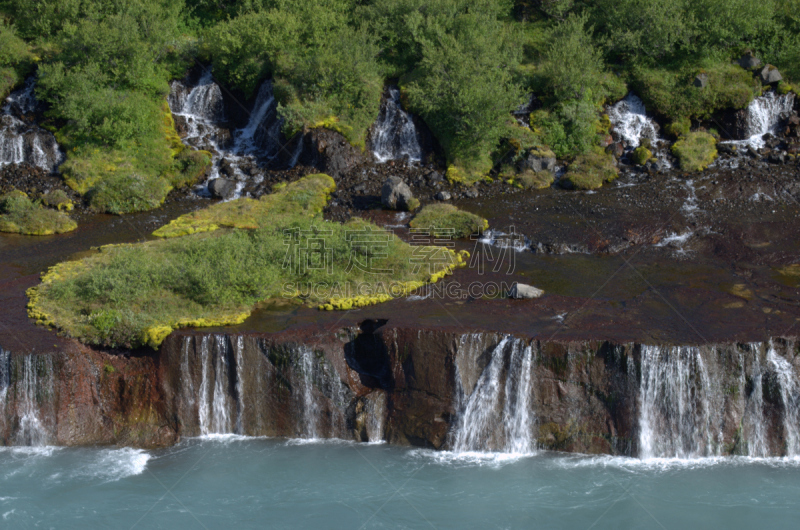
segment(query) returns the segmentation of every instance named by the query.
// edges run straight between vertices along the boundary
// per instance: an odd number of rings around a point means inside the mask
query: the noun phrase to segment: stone
[[[695,78],[693,82],[693,86],[700,88],[706,88],[708,85],[708,75],[705,73],[699,73]]]
[[[234,196],[236,189],[236,183],[232,180],[224,178],[217,178],[210,181],[208,185],[209,191],[213,197],[226,200],[231,198]]]
[[[738,151],[738,147],[734,144],[722,143],[718,143],[717,148],[718,152],[722,154],[732,155],[736,155]]]
[[[384,183],[382,187],[381,201],[384,208],[395,210],[408,210],[409,208],[411,199],[413,199],[413,193],[407,184],[399,177],[395,176],[390,176]]]
[[[449,191],[439,191],[434,197],[436,200],[441,201],[447,201],[451,200],[452,197]]]
[[[427,178],[429,183],[444,183],[445,179],[439,172],[435,171],[434,171],[430,173],[429,173],[426,178]]]
[[[515,282],[509,291],[508,298],[519,299],[535,299],[541,297],[544,293],[544,291],[533,286],[516,282]]]
[[[235,170],[233,166],[230,161],[226,159],[222,159],[219,163],[220,171],[225,177],[232,178],[235,176]]]
[[[761,60],[754,56],[751,51],[748,51],[738,60],[738,64],[743,68],[749,70],[756,68],[761,65]]]
[[[782,76],[777,68],[770,64],[768,64],[760,71],[760,76],[763,84],[770,84],[777,83],[783,80]]]
[[[624,145],[620,142],[616,142],[606,147],[605,151],[613,156],[617,159],[621,158],[624,153]]]
[[[464,192],[464,196],[467,198],[473,199],[477,199],[479,197],[479,193],[477,189],[473,188],[470,188]]]
[[[527,153],[518,164],[520,171],[523,171],[529,169],[535,172],[548,171],[552,171],[556,168],[557,160],[555,156],[551,151],[547,150],[531,149]]]

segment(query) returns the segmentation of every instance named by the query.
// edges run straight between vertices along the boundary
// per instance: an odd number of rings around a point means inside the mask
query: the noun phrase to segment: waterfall
[[[400,91],[396,86],[388,86],[387,95],[382,103],[378,119],[373,127],[370,142],[373,153],[378,162],[382,163],[392,160],[398,160],[406,158],[411,162],[420,162],[423,156],[419,135],[411,115],[402,109]]]
[[[10,353],[0,348],[0,414],[6,420],[10,419],[14,432],[9,432],[10,438],[15,445],[32,446],[43,446],[49,443],[51,436],[42,416],[41,408],[54,394],[52,373],[53,367],[51,358],[47,356],[29,355],[13,359]]]
[[[774,92],[770,92],[753,100],[747,108],[747,140],[732,142],[752,146],[755,150],[765,146],[763,136],[767,134],[777,134],[780,122],[791,114],[794,106],[795,95],[791,92],[784,95],[778,95]]]
[[[37,102],[35,96],[35,78],[31,77],[26,80],[24,87],[10,94],[0,113],[0,167],[9,164],[27,164],[39,167],[49,172],[53,172],[63,160],[64,156],[59,147],[54,136],[34,123],[30,117],[36,111]]]
[[[383,442],[385,433],[385,420],[387,413],[387,397],[386,393],[382,391],[374,392],[367,396],[366,407],[367,418],[366,427],[367,438],[370,443]]]
[[[665,457],[691,458],[716,455],[719,447],[714,417],[716,409],[712,399],[709,377],[698,347],[663,348],[654,346],[642,346],[641,365],[639,435],[639,451],[642,458]]]
[[[792,366],[787,360],[776,353],[774,346],[770,343],[768,351],[768,361],[776,373],[783,407],[783,423],[787,456],[800,456],[800,384]]]
[[[613,130],[619,141],[623,141],[629,148],[637,148],[643,139],[650,139],[652,145],[657,146],[661,141],[658,134],[658,127],[654,121],[646,115],[646,109],[641,99],[630,92],[626,97],[608,109],[607,113],[613,126]]]
[[[208,180],[223,177],[240,180],[235,196],[239,196],[243,183],[250,178],[248,169],[261,162],[268,162],[274,160],[281,149],[281,129],[283,122],[277,112],[277,107],[270,80],[261,84],[245,127],[232,131],[229,136],[225,126],[227,120],[221,88],[214,82],[211,72],[206,69],[195,86],[188,86],[180,81],[173,81],[168,99],[171,112],[186,123],[183,142],[192,147],[209,150],[212,154],[212,166]],[[299,153],[292,157],[292,166],[296,163]],[[207,181],[202,188],[207,194]],[[224,159],[226,168],[221,167]]]
[[[533,357],[532,347],[520,340],[505,336],[492,351],[489,362],[481,374],[469,398],[461,392],[457,392],[459,402],[455,405],[460,412],[455,429],[453,446],[454,452],[501,450],[508,453],[527,454],[536,449],[532,433],[535,421],[531,408]],[[461,389],[461,376],[456,371],[456,386]]]
[[[229,359],[228,342],[226,337],[221,335],[205,336],[200,341],[200,361],[202,365],[202,379],[200,392],[199,415],[200,435],[221,434],[233,433],[233,427],[230,416],[231,405],[229,392],[231,377],[236,378],[236,366],[231,374]]]
[[[764,457],[769,456],[769,451],[764,412],[763,389],[763,378],[764,374],[762,370],[758,344],[750,344],[749,348],[754,354],[752,377],[753,385],[751,397],[746,406],[743,422],[743,428],[747,430],[748,450],[748,456],[755,457]],[[745,370],[741,370],[740,389],[745,390],[746,386]],[[740,354],[740,364],[744,366],[744,356]]]
[[[314,386],[314,352],[311,348],[303,347],[300,352],[300,366],[302,374],[302,382],[303,384],[301,397],[302,403],[303,435],[305,438],[314,439],[318,437],[317,426],[319,415],[319,408],[313,394]]]

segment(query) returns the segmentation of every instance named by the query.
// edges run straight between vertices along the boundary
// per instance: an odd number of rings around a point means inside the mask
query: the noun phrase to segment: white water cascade
[[[277,106],[270,81],[264,82],[258,92],[247,124],[242,128],[230,132],[225,129],[226,118],[221,88],[214,81],[209,69],[202,74],[196,85],[188,86],[180,81],[173,81],[168,101],[172,114],[186,121],[184,143],[196,148],[209,150],[214,155],[208,181],[223,176],[239,181],[234,197],[239,197],[244,184],[251,176],[243,169],[273,160],[281,149],[281,131],[282,121],[277,113]],[[298,152],[292,155],[292,166],[297,163]],[[224,159],[227,170],[220,165]]]
[[[31,118],[36,108],[37,103],[34,92],[35,86],[35,77],[30,77],[25,83],[24,87],[10,94],[0,113],[0,166],[11,164],[27,164],[39,167],[49,172],[54,171],[63,160],[64,156],[59,147],[54,136],[34,123]]]
[[[378,162],[382,163],[392,160],[407,159],[411,162],[421,162],[423,155],[419,135],[411,115],[402,108],[399,88],[390,85],[387,89],[388,97],[384,98],[378,119],[373,127],[370,142],[373,153]]]
[[[12,359],[10,353],[0,348],[0,418],[15,418],[15,431],[12,438],[14,444],[22,446],[44,446],[50,442],[51,436],[41,416],[41,403],[53,395],[52,361],[49,356],[26,355],[21,361]],[[16,380],[12,382],[12,372],[15,372]]]
[[[755,149],[761,148],[765,145],[763,137],[766,134],[776,134],[781,121],[789,116],[793,110],[795,97],[794,92],[783,95],[778,95],[774,92],[769,92],[764,95],[754,99],[747,108],[747,140],[728,142],[741,145],[747,145]]]
[[[613,127],[613,132],[619,141],[623,142],[630,148],[637,148],[646,137],[655,148],[661,141],[655,121],[647,116],[645,106],[641,99],[633,93],[629,93],[625,98],[608,108],[607,112]]]
[[[523,341],[506,336],[492,351],[490,361],[481,374],[472,392],[468,397],[460,392],[457,408],[460,412],[455,429],[452,446],[455,452],[498,451],[515,454],[529,454],[536,449],[533,434],[535,426],[535,416],[532,410],[534,352],[531,347]],[[461,388],[461,377],[456,373],[457,388]]]
[[[226,337],[219,335],[203,337],[200,342],[200,354],[202,365],[202,379],[199,400],[199,422],[201,435],[226,434],[234,432],[234,426],[229,413],[232,403],[232,398],[229,393],[231,378],[238,379],[237,367],[230,365]]]
[[[717,365],[725,356],[719,349],[711,348],[642,346],[639,398],[639,458],[674,458],[687,459],[722,455],[732,450],[751,457],[764,457],[782,454],[789,456],[800,456],[800,378],[789,360],[777,352],[772,343],[742,345],[735,365],[740,374],[730,373],[732,363]],[[741,410],[741,421],[732,426],[724,411]],[[770,439],[784,442],[770,447]],[[780,416],[772,423],[768,414]],[[770,381],[771,391],[763,382]]]

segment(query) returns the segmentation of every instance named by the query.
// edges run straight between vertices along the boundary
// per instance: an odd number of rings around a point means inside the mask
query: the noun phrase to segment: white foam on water
[[[128,477],[142,474],[145,470],[148,462],[152,457],[146,450],[129,448],[99,450],[95,460],[76,473],[74,475],[99,479],[110,482],[117,481]]]
[[[644,139],[650,139],[652,146],[657,146],[661,141],[658,135],[658,128],[654,120],[647,116],[645,106],[641,99],[633,93],[629,93],[626,97],[608,109],[608,115],[613,127],[613,132],[632,149],[638,147]]]
[[[794,457],[760,457],[738,456],[725,456],[690,458],[647,458],[643,459],[631,457],[603,455],[595,456],[577,454],[560,456],[552,459],[552,465],[562,469],[603,468],[614,468],[635,471],[652,471],[659,472],[675,470],[687,470],[726,466],[739,466],[762,465],[780,468],[789,467],[793,468],[800,467],[800,458]]]
[[[525,235],[513,233],[508,234],[499,230],[491,229],[487,229],[478,240],[479,243],[492,246],[503,249],[512,249],[516,252],[522,252],[530,250],[531,242]]]
[[[0,448],[0,453],[4,452],[9,453],[13,456],[30,457],[48,457],[53,455],[54,453],[63,449],[62,447],[52,446],[5,446]]]
[[[454,465],[486,467],[498,468],[530,458],[535,457],[537,453],[522,453],[479,451],[440,451],[429,449],[414,449],[409,451],[409,456],[416,458],[429,460],[437,464],[450,466]]]

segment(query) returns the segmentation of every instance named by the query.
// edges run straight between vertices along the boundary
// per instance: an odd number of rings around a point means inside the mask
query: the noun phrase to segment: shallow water
[[[562,528],[753,528],[767,523],[776,528],[794,526],[800,513],[800,460],[754,459],[649,460],[542,453],[532,456],[461,454],[332,441],[315,443],[224,436],[184,442],[173,448],[156,451],[92,448],[21,448],[0,450],[0,526],[15,528],[233,528],[469,528],[557,527]]]

